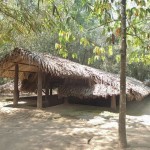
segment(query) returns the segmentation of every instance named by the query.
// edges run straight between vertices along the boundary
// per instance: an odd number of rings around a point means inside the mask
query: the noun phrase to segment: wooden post
[[[51,85],[50,90],[50,94],[52,97],[52,93],[53,89]]]
[[[45,91],[45,107],[48,106],[49,106],[49,88],[46,84]]]
[[[49,92],[49,82],[48,77],[49,76],[45,75],[45,101],[48,102]]]
[[[49,93],[49,89],[46,85],[45,92],[45,100],[48,100]]]
[[[14,98],[13,102],[14,106],[17,106],[19,98],[19,92],[18,87],[19,73],[19,68],[18,64],[15,64],[15,69],[14,82]]]
[[[111,100],[111,108],[114,110],[116,110],[116,96],[114,95],[112,95]]]
[[[47,81],[46,81],[45,94],[45,100],[48,101],[49,93],[49,87]]]
[[[41,109],[42,107],[42,72],[39,68],[38,73],[38,81],[37,94],[38,92],[37,101],[37,108]]]

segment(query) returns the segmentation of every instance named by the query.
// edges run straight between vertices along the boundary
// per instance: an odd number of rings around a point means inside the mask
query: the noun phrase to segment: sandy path
[[[21,103],[19,108],[15,108],[8,106],[13,102],[6,102],[3,97],[3,101],[0,101],[0,150],[112,150],[117,149],[117,141],[118,113],[112,113],[109,109],[98,107],[91,106],[73,105],[60,105],[52,107],[47,108],[42,110],[36,110],[34,107],[24,106],[24,104],[22,108]],[[130,146],[128,150],[150,150],[150,114],[142,115],[135,116],[127,115],[127,130],[128,142]]]

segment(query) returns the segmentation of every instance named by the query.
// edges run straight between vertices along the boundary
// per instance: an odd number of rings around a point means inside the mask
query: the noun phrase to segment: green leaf
[[[116,59],[117,63],[119,63],[121,59],[120,56],[121,55],[116,55]]]
[[[60,49],[61,47],[61,45],[57,43],[55,43],[55,49]]]
[[[66,42],[69,42],[69,40],[71,36],[71,32],[66,32],[65,34],[65,38]]]
[[[65,58],[69,57],[68,56],[68,53],[66,52],[65,52],[61,55]]]
[[[93,50],[93,53],[97,55],[99,55],[105,53],[105,49],[103,48],[101,48],[97,46],[95,46]]]
[[[108,52],[109,56],[112,56],[113,55],[113,51],[112,46],[109,46],[108,48]]]
[[[100,59],[100,56],[96,55],[94,57],[94,61],[96,61]]]
[[[60,30],[59,33],[60,38],[61,37],[64,36],[64,31]]]
[[[99,47],[97,46],[95,46],[93,50],[93,53],[97,55],[100,55],[101,51]]]
[[[105,56],[101,56],[101,60],[104,61],[105,60]]]
[[[78,58],[77,53],[73,53],[72,56],[73,59],[77,59]]]
[[[84,45],[84,47],[88,46],[90,44],[88,40],[85,38],[81,38],[80,40],[80,44],[83,45]]]
[[[88,58],[88,65],[95,63],[94,62],[94,58],[92,57],[93,58]]]

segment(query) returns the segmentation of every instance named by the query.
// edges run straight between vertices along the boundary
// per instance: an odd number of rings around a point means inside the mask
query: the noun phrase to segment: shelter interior
[[[38,98],[37,101],[37,106],[40,108],[45,107],[52,106],[64,103],[80,104],[89,105],[94,105],[98,106],[111,107],[114,109],[116,109],[116,104],[117,106],[119,102],[119,98],[117,96],[116,98],[116,102],[113,104],[112,104],[110,96],[106,98],[101,97],[99,98],[89,99],[91,98],[82,98],[82,99],[75,97],[71,96],[66,98],[61,98],[56,91],[59,86],[71,85],[80,86],[82,83],[82,86],[89,87],[91,84],[88,80],[84,79],[66,79],[54,76],[50,75],[52,74],[43,73],[41,71],[42,77],[41,81],[42,83],[42,98],[39,98],[43,101],[39,104],[42,106],[38,106]],[[38,94],[38,86],[41,86],[38,84],[40,79],[38,76],[40,74],[36,72],[25,72],[23,73],[24,77],[23,80],[21,82],[21,91],[27,91],[34,92]],[[37,97],[32,97],[30,98],[34,99]],[[55,93],[54,95],[52,94]],[[55,92],[53,92],[54,90]],[[57,93],[57,95],[55,94]]]
[[[43,72],[42,71],[38,66],[32,64],[28,64],[24,62],[18,62],[20,63],[15,62],[11,62],[8,67],[7,70],[12,73],[14,74],[14,105],[18,105],[19,97],[19,93],[18,84],[20,79],[21,81],[21,86],[20,91],[34,92],[37,93],[37,107],[40,108],[47,106],[50,106],[60,104],[64,102],[64,98],[59,97],[59,95],[53,95],[52,91],[60,86],[70,85],[74,85],[78,86],[82,85],[84,87],[89,87],[92,83],[87,79],[86,78],[82,79],[61,78],[60,76],[53,76],[52,74]],[[118,103],[115,98],[113,101],[111,97],[107,97],[104,101],[104,98],[88,99],[82,98],[82,100],[76,97],[68,97],[67,99],[69,103],[75,103],[95,105],[111,106],[114,109],[116,109],[116,106]]]

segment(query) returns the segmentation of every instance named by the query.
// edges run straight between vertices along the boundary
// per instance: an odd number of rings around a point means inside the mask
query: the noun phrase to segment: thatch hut
[[[0,77],[14,78],[14,105],[17,105],[19,97],[18,80],[22,82],[21,89],[23,91],[33,92],[37,91],[38,96],[37,101],[37,107],[40,108],[42,107],[42,91],[44,88],[46,97],[50,94],[52,94],[52,88],[58,88],[58,98],[73,96],[83,99],[84,98],[90,98],[92,99],[102,97],[111,97],[112,101],[111,106],[115,108],[116,102],[115,97],[119,95],[120,91],[120,80],[119,75],[110,73],[96,69],[83,65],[64,59],[47,54],[33,52],[19,48],[15,48],[11,53],[7,54],[4,58],[0,60]],[[128,100],[141,100],[145,96],[150,94],[150,88],[146,86],[141,82],[133,78],[127,77],[127,81],[126,86],[127,87],[126,92]]]

